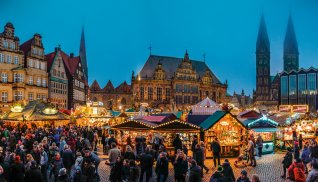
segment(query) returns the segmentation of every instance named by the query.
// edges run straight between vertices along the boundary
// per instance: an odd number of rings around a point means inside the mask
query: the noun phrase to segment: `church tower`
[[[83,64],[84,75],[87,81],[88,79],[88,69],[86,55],[85,37],[84,34],[84,27],[82,27],[82,31],[81,35],[80,46],[79,55],[81,60],[82,66]]]
[[[264,16],[262,15],[259,28],[257,40],[256,45],[256,86],[255,101],[267,101],[269,100],[270,90],[270,44],[267,32]]]
[[[283,57],[284,61],[284,71],[286,71],[288,72],[292,70],[296,70],[296,72],[299,68],[299,58],[298,45],[295,33],[293,22],[291,15],[289,15],[289,17],[286,31],[284,43],[284,53]]]

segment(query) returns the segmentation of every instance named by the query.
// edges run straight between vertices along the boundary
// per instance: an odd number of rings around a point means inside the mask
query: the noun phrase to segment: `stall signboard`
[[[292,106],[290,105],[280,105],[279,108],[279,112],[285,113],[289,113],[292,112]]]
[[[308,105],[293,105],[292,108],[292,112],[297,113],[307,113],[308,111]]]

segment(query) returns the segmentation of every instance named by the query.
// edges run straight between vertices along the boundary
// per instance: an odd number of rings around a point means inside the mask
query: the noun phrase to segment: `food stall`
[[[187,122],[185,122],[178,120],[174,120],[172,121],[166,122],[159,125],[155,128],[155,132],[159,133],[164,139],[164,143],[168,151],[169,155],[174,155],[174,152],[173,141],[178,133],[181,139],[183,144],[186,145],[190,152],[193,136],[196,135],[198,136],[200,131],[200,127]]]
[[[280,131],[277,129],[278,123],[265,116],[248,123],[247,126],[250,130],[251,128],[250,134],[253,134],[256,140],[259,137],[257,136],[261,136],[263,140],[263,143],[262,154],[267,154],[274,153],[275,148],[275,144],[276,132]]]
[[[207,144],[207,148],[206,155],[208,157],[212,157],[212,151],[210,150],[211,146],[210,147],[211,143],[216,136],[219,139],[221,147],[221,157],[238,157],[239,153],[242,142],[246,137],[247,133],[247,128],[233,115],[229,112],[225,111],[217,111],[200,124],[200,126],[204,131],[204,140]]]

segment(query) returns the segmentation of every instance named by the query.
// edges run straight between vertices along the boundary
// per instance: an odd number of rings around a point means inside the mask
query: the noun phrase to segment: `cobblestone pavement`
[[[232,167],[234,171],[236,179],[238,177],[239,177],[241,169],[245,169],[248,173],[248,177],[250,177],[251,179],[252,174],[258,174],[262,182],[287,182],[290,180],[285,180],[280,178],[281,175],[283,170],[282,169],[282,159],[284,155],[283,153],[277,153],[275,154],[271,154],[265,155],[260,158],[256,157],[257,161],[257,165],[255,168],[250,166],[243,168],[237,168],[233,165],[235,160],[236,159],[229,159]],[[100,155],[101,159],[102,157],[102,161],[99,167],[99,173],[101,177],[101,181],[105,182],[109,181],[109,174],[110,170],[109,166],[105,165],[104,161],[108,158],[107,157],[106,155]],[[212,170],[213,162],[213,160],[209,159],[207,159],[205,163],[206,165],[210,170],[208,174],[204,174],[204,182],[208,182],[211,176],[215,170],[216,169]],[[171,162],[169,165],[169,176],[167,181],[169,182],[173,182],[173,170]],[[154,174],[151,181],[154,182],[156,181],[156,175]],[[225,161],[221,158],[221,162]]]

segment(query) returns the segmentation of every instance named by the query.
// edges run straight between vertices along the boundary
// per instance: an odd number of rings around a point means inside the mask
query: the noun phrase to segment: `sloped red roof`
[[[79,55],[78,57],[73,57],[72,59],[70,56],[68,62],[69,66],[71,75],[75,75],[74,74],[78,65],[80,61]]]
[[[69,64],[69,61],[70,57],[64,52],[61,50],[60,51],[60,52],[62,59],[66,66],[66,70],[67,68],[68,72],[72,72],[71,71]]]
[[[32,38],[30,39],[22,44],[21,43],[20,48],[24,53],[25,54],[30,51],[32,43],[34,38]]]
[[[104,91],[108,93],[115,91],[115,89],[111,81],[109,80],[106,85],[103,89],[103,91]]]
[[[48,70],[50,70],[52,66],[56,53],[55,52],[51,52],[53,53],[50,53],[46,55],[45,54],[45,58],[47,62],[47,66]]]
[[[116,90],[115,88],[116,92],[123,92],[128,93],[126,92],[131,92],[131,86],[126,83],[126,81],[124,82],[117,87],[116,86]]]
[[[94,81],[90,87],[90,90],[93,91],[100,91],[101,89],[97,81],[95,79]]]

